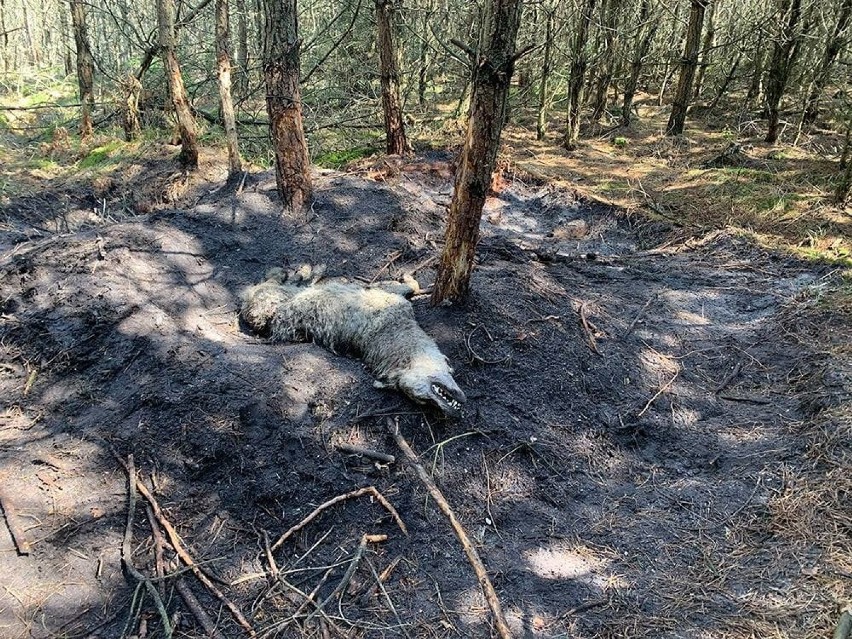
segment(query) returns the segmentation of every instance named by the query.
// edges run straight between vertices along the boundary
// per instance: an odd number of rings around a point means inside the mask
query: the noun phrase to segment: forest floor
[[[222,157],[206,149],[200,174],[188,180],[173,170],[174,149],[149,143],[110,162],[117,145],[103,141],[98,162],[43,165],[32,159],[65,153],[56,139],[40,149],[5,143],[0,250],[0,418],[0,637],[161,637],[160,618],[150,595],[122,573],[120,559],[128,513],[127,456],[189,552],[261,636],[490,637],[488,609],[459,543],[388,434],[385,418],[393,416],[475,541],[516,637],[812,637],[829,635],[852,595],[852,409],[852,297],[843,253],[849,245],[848,214],[825,206],[793,225],[767,221],[782,209],[756,209],[747,233],[718,220],[695,223],[696,215],[722,215],[697,200],[731,184],[776,186],[767,177],[691,168],[682,161],[697,149],[644,138],[621,148],[604,139],[589,143],[573,158],[526,140],[526,156],[511,129],[503,180],[486,205],[471,298],[465,306],[431,308],[424,297],[413,300],[417,319],[450,358],[468,401],[460,421],[448,421],[378,388],[360,363],[309,344],[273,345],[243,329],[237,318],[240,292],[273,265],[326,262],[332,275],[371,280],[413,272],[424,286],[431,282],[452,186],[450,152],[428,150],[406,161],[382,157],[315,173],[316,201],[308,218],[281,217],[273,172],[251,172],[240,187],[225,185]],[[173,576],[155,582],[180,637],[203,637],[201,625],[175,588],[191,591],[224,637],[242,636],[231,612],[175,560],[168,542],[157,541],[140,495],[129,540],[134,566],[152,578],[159,565]],[[363,495],[338,501],[271,552],[275,540],[326,501],[371,485],[393,505],[407,528],[407,535],[377,499]],[[348,443],[396,456],[396,462],[380,463],[339,450]],[[816,247],[838,259],[805,260],[795,249]],[[694,173],[692,183],[667,179],[678,166]],[[783,239],[788,250],[771,247],[754,233]],[[642,144],[670,149],[643,160]],[[358,552],[363,535],[388,535]],[[763,162],[775,162],[760,149],[749,153]],[[601,191],[604,179],[615,183],[608,198]],[[305,599],[326,602],[320,614]]]

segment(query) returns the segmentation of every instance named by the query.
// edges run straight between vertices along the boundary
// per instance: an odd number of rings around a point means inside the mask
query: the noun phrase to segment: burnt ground
[[[425,296],[414,301],[417,318],[455,365],[457,380],[469,397],[463,420],[446,422],[394,393],[375,389],[362,365],[309,344],[272,345],[242,329],[237,318],[238,294],[273,265],[325,262],[331,274],[370,280],[414,271],[423,286],[432,280],[451,186],[443,158],[422,157],[415,162],[316,175],[316,203],[308,220],[280,216],[272,174],[250,175],[241,194],[214,182],[184,198],[182,206],[115,218],[76,200],[45,191],[38,201],[3,203],[7,232],[0,248],[0,469],[5,520],[0,523],[0,634],[4,637],[162,637],[157,609],[121,574],[120,551],[128,509],[127,475],[117,459],[133,453],[136,469],[191,553],[262,636],[485,637],[492,633],[483,597],[457,540],[386,431],[385,415],[393,415],[478,546],[516,637],[825,637],[852,596],[848,462],[852,428],[836,407],[850,397],[849,320],[821,305],[821,294],[837,281],[836,269],[766,252],[722,231],[693,239],[550,187],[509,179],[487,205],[472,295],[466,306],[431,308]],[[157,583],[179,637],[203,636],[199,623],[173,589],[179,580],[192,591],[225,637],[243,635],[228,610],[176,562],[167,543],[162,563],[174,576]],[[273,552],[281,580],[273,580],[265,547],[324,501],[372,485],[395,506],[409,531],[406,537],[378,501],[364,495],[334,504]],[[132,529],[133,562],[145,575],[156,575],[156,542],[140,496]],[[386,534],[387,541],[369,544],[348,584],[336,592],[364,534]],[[398,456],[390,465],[342,452],[344,442]],[[19,554],[7,525],[17,522],[30,554]],[[296,589],[326,603],[320,616]]]

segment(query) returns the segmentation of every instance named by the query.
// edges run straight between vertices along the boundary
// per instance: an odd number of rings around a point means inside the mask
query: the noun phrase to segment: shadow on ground
[[[450,358],[469,400],[463,420],[447,422],[392,393],[375,389],[360,364],[309,344],[271,345],[241,329],[236,317],[239,293],[273,265],[325,262],[331,274],[370,280],[417,269],[422,284],[429,284],[451,186],[439,171],[422,170],[447,158],[421,157],[414,171],[402,164],[381,183],[354,172],[318,175],[317,200],[307,220],[280,216],[271,174],[258,175],[239,196],[224,189],[203,195],[189,206],[65,234],[18,242],[0,255],[0,295],[2,299],[0,453],[4,507],[31,544],[29,555],[19,555],[7,527],[0,527],[0,633],[7,637],[78,637],[160,632],[157,611],[121,574],[119,554],[127,513],[126,476],[119,461],[130,454],[191,553],[264,636],[349,632],[346,636],[485,636],[489,620],[483,598],[453,534],[404,463],[383,464],[341,453],[336,444],[352,443],[399,456],[385,430],[385,414],[394,415],[480,548],[513,628],[519,637],[743,636],[779,628],[790,638],[829,628],[838,594],[811,578],[823,552],[817,543],[794,544],[773,527],[773,505],[804,465],[811,408],[803,407],[802,365],[811,361],[820,372],[835,365],[786,333],[789,311],[832,274],[829,270],[767,253],[722,232],[679,245],[666,245],[664,228],[639,224],[557,189],[514,182],[487,205],[472,298],[465,307],[430,308],[425,297],[414,301],[417,317]],[[226,608],[186,572],[158,583],[170,614],[179,611],[178,636],[203,636],[200,625],[173,590],[180,578],[227,637],[241,632]],[[385,508],[365,497],[343,501],[300,530],[272,555],[280,579],[273,578],[265,546],[324,501],[372,484],[397,508],[410,533],[403,535]],[[141,504],[133,528],[134,563],[146,574],[155,575],[155,545]],[[363,534],[387,534],[387,541],[371,545],[349,581],[337,591]],[[167,548],[162,563],[173,574],[180,566]],[[328,601],[319,615],[303,597]]]

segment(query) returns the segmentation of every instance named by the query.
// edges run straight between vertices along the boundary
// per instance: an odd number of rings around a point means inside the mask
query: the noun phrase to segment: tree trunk
[[[698,67],[694,85],[693,100],[697,100],[701,95],[704,80],[708,66],[709,66],[715,40],[715,23],[714,18],[717,5],[720,0],[716,0],[708,5],[708,10],[706,18],[707,22],[707,26],[701,48],[701,61]]]
[[[584,0],[579,19],[573,45],[572,58],[568,88],[568,106],[566,124],[566,129],[562,145],[568,150],[575,150],[579,136],[581,95],[585,80],[587,61],[586,47],[590,22],[595,8],[596,0]]]
[[[390,155],[403,155],[410,152],[411,148],[406,137],[403,121],[399,87],[399,77],[393,35],[392,15],[393,11],[393,0],[375,0],[379,48],[381,89],[386,138],[386,152]]]
[[[852,147],[852,112],[850,112],[847,123],[844,146],[840,162],[840,168],[843,172],[835,193],[835,200],[838,205],[842,207],[846,202],[852,189],[852,162],[849,158]]]
[[[555,9],[546,10],[546,22],[542,74],[540,83],[536,133],[537,140],[543,140],[546,134],[548,97],[548,87],[549,77],[552,71],[553,27]]]
[[[231,66],[229,48],[229,21],[228,0],[216,0],[215,9],[215,32],[218,86],[220,98],[221,111],[226,138],[228,154],[229,180],[241,173],[242,169],[239,153],[234,108],[231,93]]]
[[[72,22],[75,38],[77,61],[77,75],[80,99],[82,104],[82,111],[80,132],[82,139],[92,135],[93,129],[91,113],[94,107],[93,80],[94,64],[89,44],[83,0],[71,0],[71,12]]]
[[[236,48],[237,52],[237,79],[235,88],[238,96],[244,96],[248,90],[249,80],[248,23],[245,0],[236,0],[237,14],[237,44]]]
[[[446,300],[456,301],[465,297],[469,289],[479,231],[482,209],[489,190],[506,112],[507,97],[515,61],[515,44],[520,21],[522,0],[492,0],[485,5],[479,46],[476,51],[475,70],[470,111],[464,146],[455,178],[455,188],[449,214],[444,248],[441,257],[431,302],[436,305]]]
[[[181,142],[181,152],[178,158],[181,165],[188,170],[195,170],[198,166],[198,150],[196,125],[190,109],[176,53],[175,34],[175,21],[174,0],[157,0],[160,51],[162,58],[172,104],[174,108],[178,130]]]
[[[10,69],[9,36],[9,31],[6,26],[6,15],[5,0],[0,0],[0,41],[2,41],[2,50],[3,68],[4,74],[8,74]]]
[[[633,101],[643,65],[643,61],[649,50],[658,28],[659,22],[654,20],[643,30],[640,26],[640,31],[637,35],[636,45],[630,66],[630,74],[625,84],[621,115],[622,125],[626,127],[630,126]],[[644,25],[650,14],[651,0],[643,0],[640,7],[639,24]]]
[[[843,34],[852,17],[852,0],[843,0],[835,23],[832,31],[828,38],[827,43],[815,75],[803,114],[802,120],[804,124],[814,124],[819,113],[818,106],[822,93],[830,77],[833,64],[844,45],[844,39]]]
[[[738,68],[742,58],[742,52],[739,52],[730,69],[719,88],[709,107],[709,111],[715,109],[727,90]]]
[[[263,0],[265,18],[264,73],[267,91],[266,99],[270,130],[275,157],[277,187],[285,210],[294,213],[301,213],[311,204],[312,189],[309,158],[303,130],[300,84],[300,41],[298,31],[296,0]]]
[[[59,5],[60,17],[61,41],[64,72],[66,77],[72,75],[75,71],[74,63],[71,51],[69,36],[69,31],[73,32],[73,29],[69,23],[69,14],[68,3],[61,1]],[[6,31],[2,24],[2,19],[0,19],[0,31]]]
[[[592,120],[596,122],[601,118],[606,109],[608,92],[612,82],[616,60],[616,52],[619,48],[618,42],[619,38],[618,29],[619,12],[623,3],[619,0],[609,0],[605,10],[603,59],[600,64],[602,70],[596,82],[595,98],[593,108]]]
[[[768,118],[768,127],[765,142],[770,143],[775,143],[780,135],[780,115],[779,108],[794,61],[799,38],[798,25],[801,17],[802,7],[802,0],[782,0],[781,9],[781,28],[773,43],[773,48],[766,89],[766,94]]]
[[[677,87],[673,102],[672,111],[666,129],[666,135],[682,135],[689,104],[697,63],[698,53],[705,10],[711,0],[691,0],[691,10],[686,35],[686,40]]]
[[[125,141],[130,142],[135,141],[141,134],[141,128],[139,118],[138,102],[142,88],[141,82],[133,74],[129,74],[120,81],[120,87],[122,91],[121,103],[119,105],[119,110],[121,117],[122,127],[125,134]]]

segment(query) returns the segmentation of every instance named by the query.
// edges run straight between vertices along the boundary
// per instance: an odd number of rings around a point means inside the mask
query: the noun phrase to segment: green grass
[[[111,154],[123,146],[123,143],[119,141],[111,141],[104,145],[92,149],[87,156],[78,162],[78,168],[83,169],[93,168],[111,161],[117,161]]]
[[[373,147],[360,147],[351,149],[331,151],[323,153],[314,158],[314,163],[324,168],[340,169],[351,161],[363,158],[371,155],[377,152],[377,149]]]

